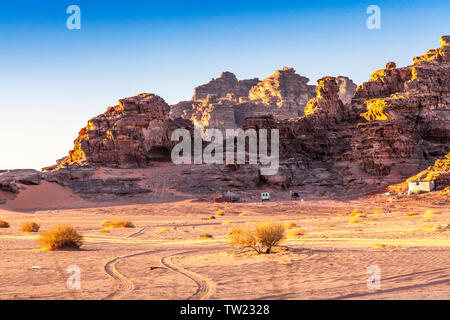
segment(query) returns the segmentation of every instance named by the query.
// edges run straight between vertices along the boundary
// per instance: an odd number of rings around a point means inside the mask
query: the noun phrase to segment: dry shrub
[[[350,216],[355,217],[366,217],[367,215],[367,214],[358,209],[354,209],[351,213]]]
[[[286,237],[284,226],[280,223],[272,221],[265,221],[257,224],[256,227],[252,227],[247,224],[244,228],[235,228],[230,231],[229,236],[230,245],[237,248],[243,248],[248,247],[254,249],[259,254],[264,253],[269,254],[272,248],[273,247]]]
[[[1,220],[0,221],[0,228],[9,228],[10,226],[8,222]]]
[[[38,240],[38,244],[45,250],[51,250],[67,248],[78,248],[82,245],[84,238],[72,226],[66,225],[61,225],[53,228],[41,234]]]
[[[133,223],[134,222],[123,220],[111,220],[113,221],[108,221],[102,222],[102,226],[106,229],[114,229],[129,228],[133,228],[135,227]]]
[[[405,215],[408,217],[416,216],[419,214],[416,212],[409,212]]]
[[[295,227],[293,228],[288,230],[287,233],[287,237],[289,238],[293,238],[300,237],[304,235],[304,231],[300,228],[299,227]]]
[[[215,216],[224,216],[225,214],[224,210],[218,210],[215,214]]]
[[[360,222],[360,219],[368,216],[367,215],[367,214],[357,209],[355,209],[351,212],[350,217],[350,219],[349,220],[351,224],[354,224]]]
[[[21,231],[25,233],[36,232],[38,232],[40,228],[40,225],[35,222],[24,222],[21,227]]]
[[[284,224],[285,229],[288,230],[293,228],[297,226],[296,225],[294,222],[288,222]]]
[[[426,211],[423,216],[423,220],[427,221],[431,221],[434,217],[434,215],[438,214],[438,212],[434,210],[430,209],[426,210]]]
[[[357,215],[353,216],[351,216],[349,220],[349,221],[351,224],[355,224],[359,222],[360,222],[361,217]]]
[[[441,232],[446,231],[448,230],[450,225],[449,224],[446,224],[442,225],[435,225],[437,226],[427,225],[423,226],[421,230],[429,232]]]
[[[199,237],[202,239],[206,239],[213,238],[213,236],[209,234],[203,234]]]

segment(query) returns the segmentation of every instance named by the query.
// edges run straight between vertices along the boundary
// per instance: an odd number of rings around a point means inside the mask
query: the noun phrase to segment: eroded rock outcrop
[[[88,121],[88,125],[80,131],[78,138],[74,142],[74,149],[69,152],[68,158],[61,162],[61,166],[77,164],[119,167],[144,167],[150,165],[151,160],[167,159],[173,144],[170,138],[173,130],[177,128],[184,128],[192,130],[193,126],[189,121],[181,119],[169,119],[170,108],[161,97],[153,94],[141,94],[137,96],[119,100],[119,105],[110,108],[103,114]]]
[[[423,56],[414,58],[414,65],[402,68],[396,68],[394,63],[388,63],[386,69],[376,71],[372,76],[371,80],[359,86],[352,102],[359,109],[364,104],[366,111],[361,114],[368,122],[358,125],[359,132],[352,141],[354,160],[358,161],[365,172],[371,175],[393,180],[403,179],[416,173],[430,165],[434,160],[450,151],[450,73],[448,37],[441,37],[441,48],[430,50]]]
[[[286,67],[281,70],[277,70],[274,74],[256,85],[251,89],[248,96],[251,101],[256,101],[279,108],[281,110],[274,110],[273,113],[276,118],[290,118],[302,116],[304,108],[307,102],[314,96],[315,86],[308,85],[309,79],[305,77],[298,75],[293,68]]]
[[[257,78],[245,80],[238,80],[234,74],[230,72],[223,72],[219,78],[213,79],[208,83],[195,88],[193,98],[192,96],[192,101],[198,101],[206,99],[208,95],[216,95],[217,97],[224,98],[229,94],[233,94],[237,97],[247,97],[250,89],[260,81]]]
[[[315,86],[307,84],[310,79],[298,75],[293,68],[286,68],[276,71],[273,75],[262,81],[257,79],[237,80],[234,74],[225,71],[219,78],[211,80],[208,84],[197,87],[191,101],[184,101],[171,106],[171,118],[181,117],[190,120],[195,124],[202,127],[203,132],[209,128],[215,128],[223,131],[242,127],[247,117],[263,116],[269,114],[278,119],[289,118],[295,118],[301,115],[308,100],[314,96]]]
[[[349,78],[344,76],[340,76],[336,77],[336,82],[339,88],[339,97],[343,104],[349,104],[354,96],[356,92],[357,85]]]

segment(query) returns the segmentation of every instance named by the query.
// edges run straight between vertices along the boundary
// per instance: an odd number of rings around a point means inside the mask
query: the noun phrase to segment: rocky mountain
[[[67,166],[75,164],[129,168],[149,166],[152,161],[162,158],[170,158],[170,151],[173,146],[171,139],[172,131],[177,128],[193,129],[192,123],[186,120],[180,119],[173,120],[169,118],[170,106],[158,95],[144,93],[137,96],[119,100],[119,106],[109,107],[105,113],[89,120],[87,126],[81,129],[77,138],[74,142],[74,149],[70,151],[68,156],[58,162],[58,166]]]
[[[144,174],[120,174],[113,170],[105,179],[96,173],[99,168],[118,168],[122,170],[137,168],[149,168],[157,161],[169,161],[169,154],[175,142],[170,139],[174,128],[185,128],[192,133],[194,127],[211,128],[278,129],[280,137],[280,165],[277,175],[262,175],[260,165],[194,165],[181,168],[172,165],[164,179],[165,187],[187,193],[207,193],[231,190],[240,192],[269,186],[300,191],[305,195],[327,195],[331,197],[346,194],[357,195],[383,189],[390,185],[399,183],[412,176],[427,179],[436,179],[438,184],[448,185],[448,155],[450,151],[450,36],[442,36],[440,47],[414,59],[412,65],[398,68],[394,62],[388,62],[385,68],[375,71],[369,80],[357,87],[348,77],[323,77],[317,81],[317,86],[308,85],[308,79],[299,75],[291,67],[280,70],[261,82],[257,79],[239,80],[231,73],[225,72],[218,78],[196,88],[192,100],[169,106],[159,95],[145,94],[119,100],[119,105],[108,108],[106,112],[88,121],[87,126],[81,130],[68,156],[42,172],[0,172],[0,187],[2,192],[17,193],[26,183],[37,184],[42,179],[64,185],[89,198],[97,199],[114,195],[149,193],[154,191],[154,182]]]
[[[271,115],[278,119],[287,118],[296,118],[303,114],[303,110],[308,100],[314,96],[315,86],[308,85],[309,79],[297,74],[294,69],[285,67],[281,70],[277,70],[273,75],[261,81],[257,79],[237,80],[236,76],[229,72],[224,72],[218,79],[212,79],[209,83],[197,87],[191,101],[183,101],[171,107],[171,119],[179,117],[189,119],[195,124],[202,127],[204,132],[207,128],[228,129],[234,129],[242,127],[247,117]],[[351,90],[350,86],[342,85],[343,94],[348,94],[347,88]]]
[[[374,73],[369,81],[359,86],[351,104],[358,108],[366,108],[362,116],[368,121],[357,126],[358,132],[352,142],[353,155],[350,160],[358,162],[363,171],[373,176],[384,177],[393,180],[403,179],[424,169],[433,163],[435,159],[444,155],[450,151],[450,48],[449,44],[450,36],[440,38],[442,46],[435,50],[429,50],[427,54],[414,58],[414,64],[408,67],[396,68],[394,63],[388,63],[385,69],[379,70]]]

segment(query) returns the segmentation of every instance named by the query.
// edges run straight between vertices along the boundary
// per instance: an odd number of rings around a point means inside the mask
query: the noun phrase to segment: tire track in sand
[[[183,275],[194,281],[197,286],[197,291],[192,295],[185,300],[204,300],[210,298],[214,294],[216,290],[216,286],[214,282],[208,278],[202,275],[188,270],[179,265],[175,264],[172,259],[173,257],[195,252],[198,252],[195,250],[193,251],[184,251],[180,252],[167,256],[162,257],[160,261],[163,266],[172,271]]]
[[[134,282],[119,272],[116,267],[118,263],[127,258],[135,257],[136,256],[154,253],[161,251],[162,250],[151,250],[123,256],[114,258],[110,260],[104,265],[104,269],[107,274],[116,280],[117,285],[114,291],[107,296],[103,298],[103,300],[118,299],[123,298],[134,290],[135,286]]]
[[[149,227],[144,227],[142,228],[136,232],[126,237],[127,238],[131,238],[135,237],[144,233],[144,231]]]

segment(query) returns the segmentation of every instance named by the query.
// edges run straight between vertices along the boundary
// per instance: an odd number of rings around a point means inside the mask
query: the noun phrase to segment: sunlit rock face
[[[174,120],[169,119],[170,108],[162,98],[153,94],[141,94],[136,96],[119,100],[119,105],[108,108],[106,112],[88,121],[88,125],[82,129],[74,143],[74,149],[69,152],[69,156],[58,164],[62,166],[77,164],[83,164],[119,167],[139,167],[148,166],[151,161],[169,157],[169,153],[173,143],[170,138],[173,130],[177,128],[186,128],[192,131],[192,125],[189,121],[180,119]]]
[[[356,92],[357,85],[349,78],[344,76],[340,76],[336,77],[336,82],[339,88],[339,97],[343,104],[349,104],[354,96]]]
[[[196,88],[191,101],[184,101],[171,106],[170,118],[174,119],[179,117],[190,120],[196,125],[202,127],[204,133],[207,128],[214,128],[222,130],[239,128],[243,126],[247,117],[271,115],[278,119],[289,118],[296,118],[302,115],[307,101],[314,96],[315,86],[307,84],[310,79],[298,75],[292,67],[276,71],[273,75],[262,81],[257,79],[237,80],[236,76],[229,72],[225,72],[218,78]]]
[[[252,128],[278,128],[280,132],[280,152],[282,165],[291,166],[290,173],[282,172],[286,177],[285,182],[292,186],[301,186],[306,180],[314,184],[335,180],[337,188],[357,188],[363,190],[378,189],[405,180],[432,165],[436,159],[441,158],[450,152],[450,66],[448,60],[448,49],[449,37],[442,37],[440,49],[429,51],[426,55],[414,59],[414,64],[407,67],[397,68],[394,62],[389,62],[384,69],[376,71],[369,81],[359,86],[350,103],[342,103],[338,78],[326,77],[319,79],[315,97],[308,102],[305,108],[305,116],[288,120],[278,120],[274,118],[256,117],[247,119],[245,127]],[[320,175],[315,173],[320,168]]]
[[[228,94],[232,94],[238,97],[247,97],[250,89],[260,81],[257,78],[239,81],[233,73],[229,72],[223,72],[219,78],[213,79],[208,83],[195,88],[193,98],[192,96],[192,101],[196,101],[203,100],[207,99],[208,95],[214,95],[220,98],[225,98]]]
[[[257,101],[267,105],[273,106],[273,113],[276,118],[287,117],[285,118],[302,116],[304,108],[307,102],[314,96],[315,86],[308,85],[309,79],[305,77],[298,75],[293,68],[286,67],[281,70],[277,70],[273,75],[263,80],[251,89],[248,96],[251,101]]]
[[[383,176],[394,179],[409,176],[422,170],[431,164],[436,158],[441,157],[450,151],[450,57],[449,37],[445,36],[440,38],[442,46],[437,49],[428,51],[425,55],[414,58],[414,65],[397,69],[393,63],[388,63],[385,69],[379,70],[374,73],[369,81],[359,86],[353,100],[355,106],[365,111],[360,115],[368,121],[358,126],[360,134],[356,135],[352,142],[353,154],[366,173],[377,176]]]

